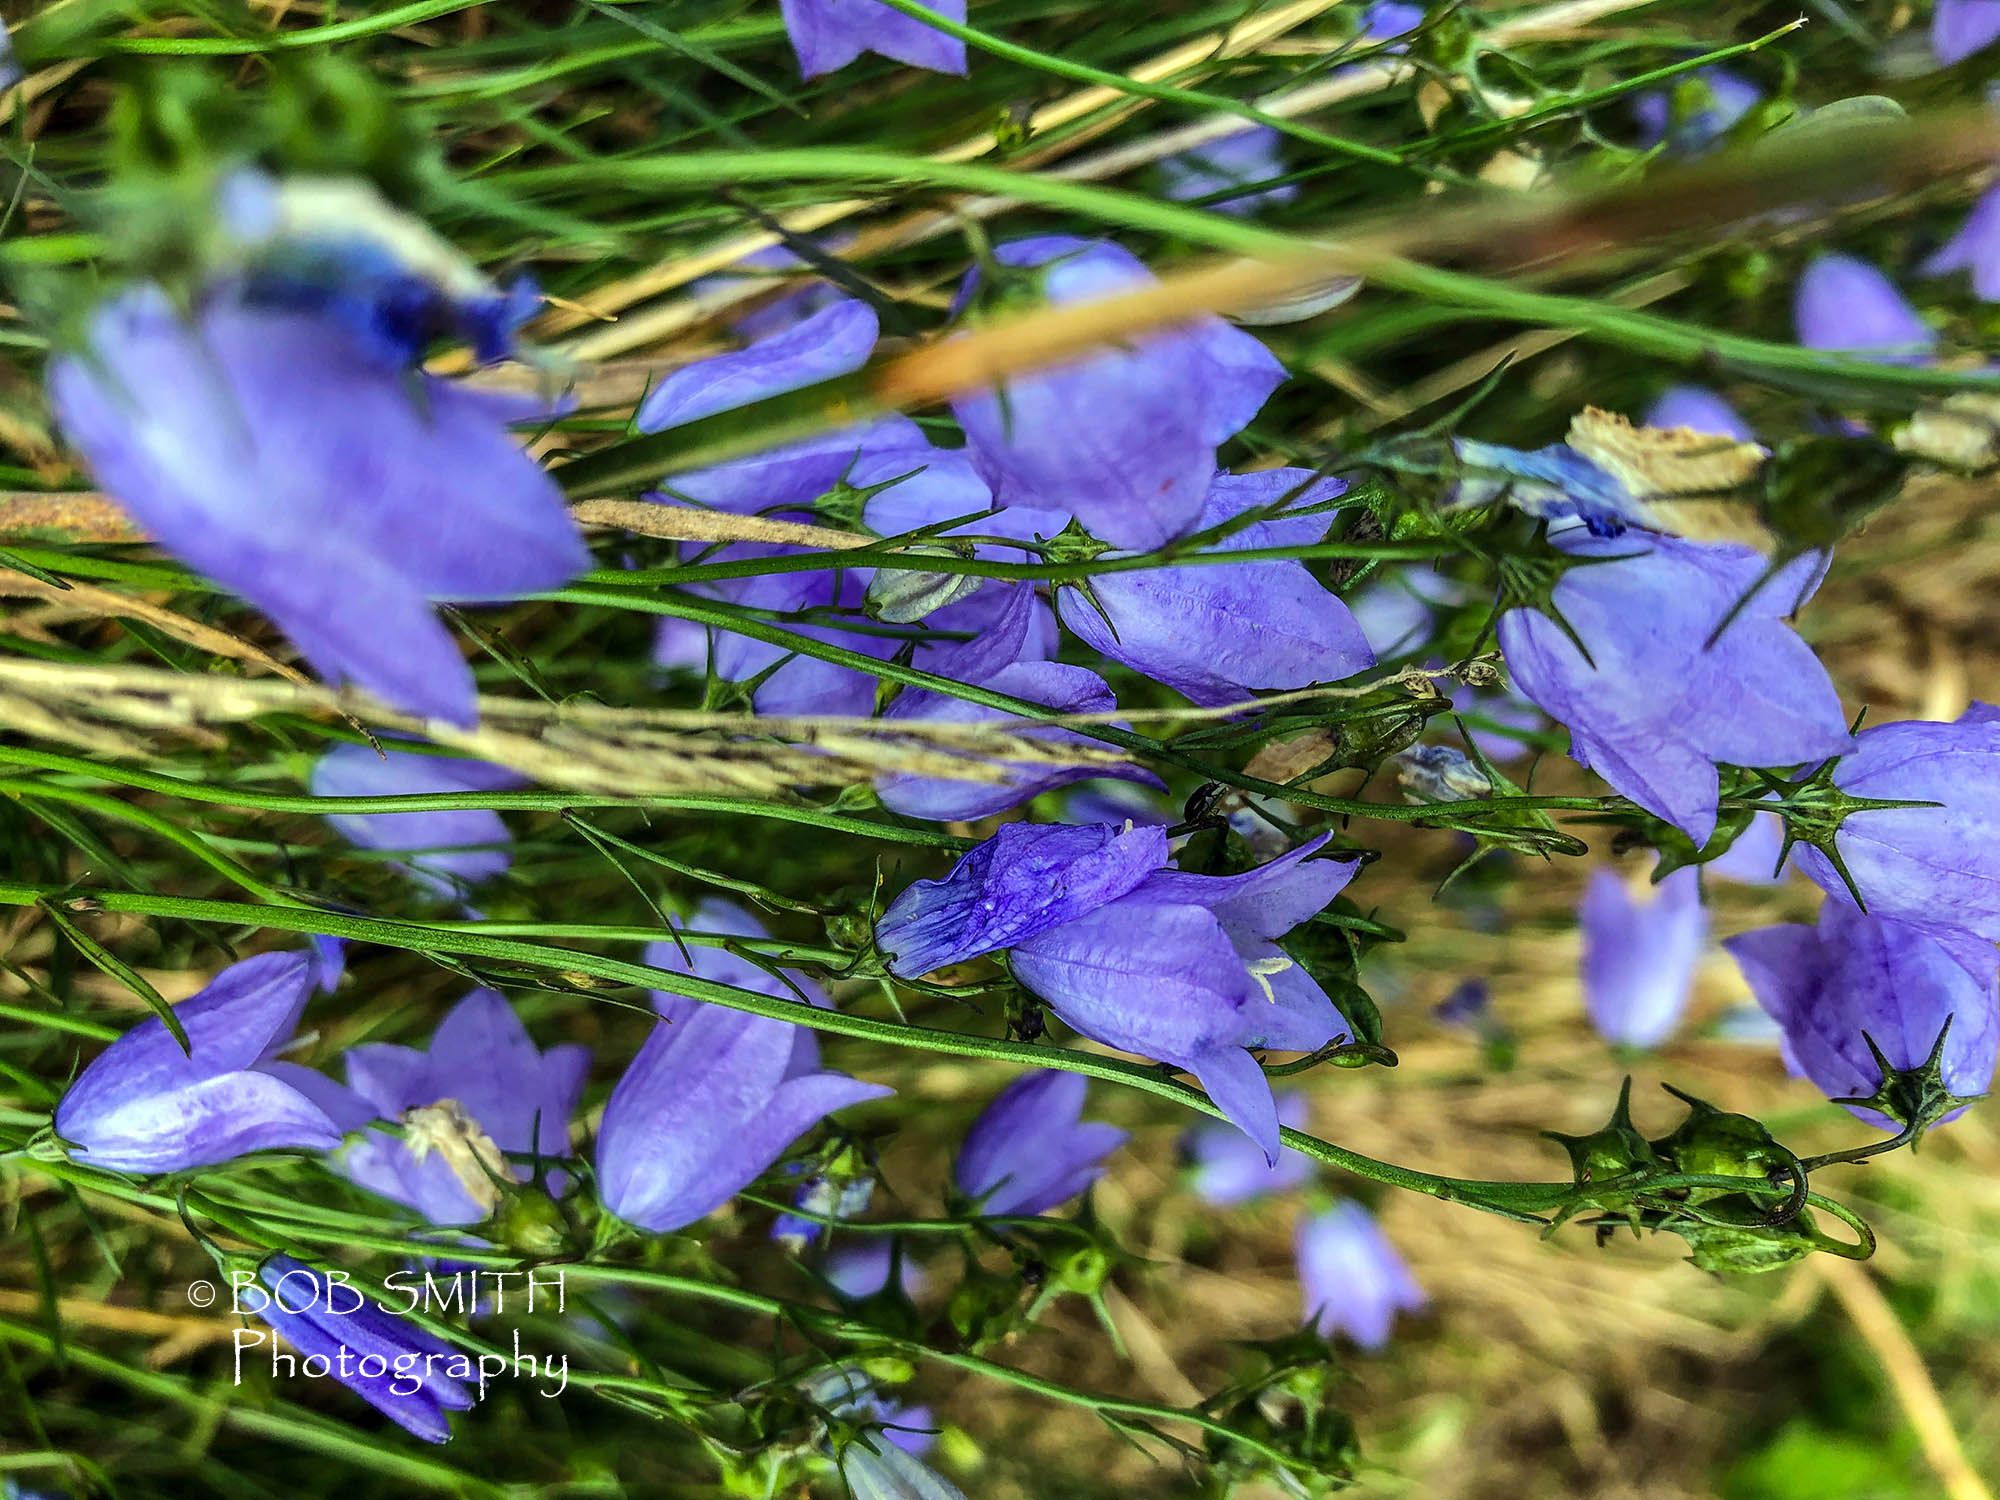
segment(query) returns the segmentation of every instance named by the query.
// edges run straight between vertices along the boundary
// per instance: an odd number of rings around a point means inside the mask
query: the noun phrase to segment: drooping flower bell
[[[1696,867],[1679,868],[1651,886],[1645,898],[1637,898],[1624,879],[1607,868],[1593,871],[1579,910],[1582,950],[1581,975],[1587,1011],[1598,1034],[1614,1044],[1638,1048],[1657,1047],[1674,1033],[1687,1006],[1708,927]]]
[[[1015,1080],[999,1093],[968,1130],[954,1165],[954,1179],[960,1191],[977,1203],[981,1214],[998,1217],[1041,1214],[1076,1197],[1103,1173],[1102,1161],[1128,1139],[1128,1133],[1110,1125],[1080,1120],[1089,1081],[1079,1073],[1041,1069]]]
[[[597,1186],[605,1208],[630,1224],[659,1233],[681,1228],[713,1212],[770,1167],[796,1139],[828,1113],[893,1091],[832,1072],[791,1073],[795,1047],[794,1024],[712,1005],[700,1005],[683,1019],[660,1023],[618,1083],[604,1109],[596,1150]]]
[[[1923,263],[1922,270],[1926,275],[1940,275],[1959,270],[1970,270],[1973,290],[1984,301],[2000,301],[2000,185],[1989,188],[1982,194],[1956,234],[1942,247]],[[1996,17],[2000,19],[2000,4],[1995,4]]]
[[[1834,1100],[1871,1099],[1886,1080],[1869,1039],[1894,1070],[1920,1069],[1943,1038],[1938,1081],[1951,1096],[1970,1097],[1986,1091],[2000,1046],[2000,1004],[1995,998],[1996,956],[1992,945],[1960,933],[1939,935],[1886,916],[1865,914],[1844,900],[1824,901],[1816,927],[1783,923],[1724,940],[1759,1003],[1783,1030],[1782,1052],[1792,1074],[1808,1078]],[[1885,1125],[1879,1112],[1849,1104],[1856,1116]]]
[[[780,0],[781,12],[804,78],[811,79],[846,66],[866,51],[929,70],[962,75],[967,71],[966,43],[876,0]],[[947,19],[963,25],[966,17],[966,0],[937,0],[929,7]]]
[[[1937,0],[1933,14],[1931,37],[1932,48],[1942,66],[1951,66],[1984,49],[2000,38],[2000,0]]]
[[[1829,778],[1836,792],[1852,798],[1939,804],[1902,808],[1863,808],[1846,812],[1832,835],[1833,848],[1868,911],[1946,933],[1957,928],[1989,941],[2000,940],[2000,709],[1976,703],[1951,724],[1917,720],[1878,725],[1857,735],[1854,751],[1834,764]],[[1852,901],[1847,882],[1823,848],[1800,842],[1791,855],[1796,866],[1835,899]]]
[[[1297,1234],[1297,1264],[1307,1316],[1325,1338],[1343,1332],[1363,1348],[1374,1352],[1387,1344],[1396,1313],[1420,1311],[1428,1301],[1391,1242],[1364,1208],[1350,1200],[1301,1219]]]
[[[1164,829],[1009,825],[963,858],[943,881],[919,881],[890,904],[876,935],[892,973],[909,978],[996,949],[1009,948],[1013,975],[1077,1031],[1113,1047],[1155,1058],[1197,1075],[1219,1108],[1275,1161],[1279,1148],[1277,1109],[1262,1070],[1246,1048],[1314,1051],[1348,1027],[1324,992],[1275,942],[1290,929],[1323,909],[1355,873],[1353,863],[1309,859],[1327,843],[1325,835],[1264,866],[1237,876],[1211,877],[1165,869]]]
[[[1895,364],[1922,363],[1930,357],[1938,337],[1879,269],[1851,256],[1830,253],[1817,256],[1806,268],[1795,291],[1795,322],[1799,342],[1803,347],[1841,352]]]
[[[1191,1128],[1184,1137],[1182,1151],[1191,1168],[1190,1185],[1203,1201],[1215,1207],[1231,1207],[1292,1190],[1312,1180],[1315,1169],[1311,1159],[1289,1147],[1281,1149],[1276,1164],[1267,1161],[1261,1149],[1240,1130],[1223,1121],[1207,1121]],[[1307,1122],[1307,1102],[1303,1094],[1291,1093],[1277,1097],[1277,1112],[1280,1125],[1302,1130]]]
[[[326,823],[350,843],[365,849],[409,852],[401,863],[418,882],[441,896],[455,897],[472,885],[503,873],[511,863],[509,830],[497,812],[482,808],[369,814],[327,813]],[[363,744],[342,744],[328,751],[314,766],[308,788],[315,797],[362,797],[515,790],[526,785],[528,779],[508,768],[474,760],[397,751],[380,751]]]
[[[1022,506],[1074,516],[1093,535],[1116,546],[1148,550],[1197,527],[1214,472],[1216,447],[1246,425],[1285,376],[1283,368],[1258,340],[1212,316],[1058,368],[1011,379],[1002,388],[953,400],[974,463],[1001,506]],[[1091,302],[1149,284],[1153,279],[1137,258],[1114,244],[1065,236],[1044,236],[1000,244],[993,254],[998,265],[1032,282],[1047,301],[1059,305]],[[961,301],[985,290],[976,270],[961,289]]]
[[[251,1151],[286,1148],[324,1151],[340,1143],[343,1129],[297,1083],[309,1070],[271,1061],[290,1039],[318,978],[319,960],[308,953],[265,953],[232,965],[174,1010],[191,1046],[186,1053],[157,1016],[132,1027],[85,1068],[56,1107],[54,1130],[86,1165],[134,1173],[157,1174],[219,1164]]]
[[[966,1500],[962,1491],[892,1440],[876,1433],[865,1446],[861,1441],[850,1442],[841,1453],[841,1471],[855,1500]]]
[[[452,1436],[446,1412],[468,1410],[474,1403],[473,1395],[450,1370],[470,1374],[470,1360],[416,1326],[394,1316],[341,1279],[333,1279],[290,1256],[277,1253],[260,1265],[258,1276],[268,1294],[262,1304],[245,1295],[241,1300],[298,1351],[306,1370],[316,1358],[326,1367],[322,1376],[335,1378],[406,1430],[427,1442],[444,1443]]]
[[[1085,588],[1063,588],[1057,595],[1061,622],[1100,653],[1181,692],[1201,706],[1221,706],[1246,700],[1254,689],[1288,689],[1341,680],[1374,663],[1374,655],[1350,611],[1297,561],[1278,559],[1100,573]],[[1273,517],[1248,523],[1205,551],[1227,552],[1311,544],[1321,539],[1329,523],[1326,514],[1295,516],[1288,513],[1342,495],[1346,484],[1299,468],[1214,476],[1196,523],[1199,530],[1220,526],[1252,511],[1289,502]]]
[[[1560,550],[1580,559],[1603,559],[1567,569],[1550,592],[1550,601],[1583,645],[1540,608],[1514,607],[1501,618],[1497,637],[1519,691],[1571,731],[1571,755],[1622,794],[1702,844],[1713,834],[1719,797],[1718,763],[1761,768],[1793,766],[1841,754],[1852,744],[1836,692],[1821,663],[1784,619],[1801,601],[1820,563],[1805,556],[1768,579],[1738,608],[1764,572],[1764,559],[1748,548],[1632,532],[1613,538],[1593,537],[1578,529],[1551,538]],[[1736,617],[1712,644],[1710,638],[1733,609]]]
[[[138,285],[112,296],[89,320],[83,348],[54,358],[46,378],[57,421],[99,481],[161,546],[270,615],[322,677],[368,690],[397,707],[464,725],[476,717],[472,674],[431,607],[433,601],[490,602],[552,589],[588,564],[588,556],[557,487],[506,428],[541,406],[422,374],[413,349],[391,332],[403,319],[356,314],[355,298],[404,283],[352,274],[325,284],[316,303],[290,277],[277,289],[248,273],[214,281],[185,315],[158,286]],[[414,272],[427,299],[446,295],[423,281],[428,265]]]
[[[434,1225],[470,1225],[491,1217],[505,1184],[525,1176],[508,1156],[533,1154],[552,1161],[569,1156],[569,1126],[589,1068],[589,1049],[573,1043],[538,1050],[507,1000],[490,989],[473,989],[440,1021],[427,1051],[371,1042],[345,1053],[346,1090],[317,1093],[344,1130],[364,1129],[378,1119],[402,1124],[401,1136],[370,1129],[339,1158],[340,1171],[360,1186],[414,1209]],[[560,1191],[562,1176],[550,1176],[551,1189]]]

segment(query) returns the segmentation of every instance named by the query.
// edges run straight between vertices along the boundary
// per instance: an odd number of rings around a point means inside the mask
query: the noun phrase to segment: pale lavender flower
[[[1942,65],[1951,66],[1984,49],[2000,37],[2000,0],[1937,0],[1933,13],[1930,45]]]
[[[1173,566],[1095,575],[1088,590],[1069,587],[1058,592],[1058,613],[1064,625],[1095,650],[1177,690],[1204,707],[1244,702],[1255,690],[1296,688],[1340,680],[1375,663],[1374,654],[1344,602],[1324,589],[1300,562],[1280,559],[1229,564]],[[1196,525],[1204,531],[1297,495],[1278,515],[1249,523],[1206,550],[1226,552],[1310,544],[1321,539],[1329,522],[1326,514],[1295,516],[1288,512],[1340,496],[1347,486],[1300,469],[1279,469],[1246,474],[1214,475]]]
[[[2000,185],[1995,185],[1983,193],[1956,234],[1923,264],[1922,269],[1926,275],[1940,275],[1959,270],[1970,270],[1973,290],[1983,301],[2000,301]],[[2000,16],[2000,2],[1994,5],[1996,16]],[[1996,35],[2000,35],[2000,22],[1996,22]]]
[[[503,873],[511,864],[510,835],[500,814],[489,809],[467,809],[378,814],[327,813],[327,824],[350,843],[371,850],[408,851],[409,857],[399,862],[420,883],[444,897],[459,894],[463,888]],[[514,790],[527,785],[527,778],[508,768],[468,759],[375,749],[363,744],[342,744],[328,751],[314,766],[308,785],[314,797],[365,797]]]
[[[54,1118],[56,1133],[85,1165],[151,1175],[215,1165],[252,1151],[288,1148],[326,1151],[341,1142],[342,1130],[318,1103],[296,1085],[296,1076],[308,1071],[271,1061],[290,1040],[318,977],[319,961],[305,953],[265,953],[230,966],[174,1010],[192,1049],[186,1053],[157,1016],[128,1029],[87,1067],[58,1103]]]
[[[1315,1169],[1312,1160],[1291,1147],[1282,1148],[1275,1164],[1268,1162],[1260,1148],[1238,1128],[1224,1121],[1207,1121],[1191,1128],[1183,1138],[1183,1155],[1191,1165],[1190,1186],[1201,1199],[1214,1207],[1225,1208],[1290,1191],[1312,1180]],[[1305,1129],[1308,1113],[1304,1095],[1292,1092],[1276,1098],[1279,1124],[1294,1129]]]
[[[1165,196],[1178,202],[1208,198],[1234,189],[1247,189],[1287,172],[1282,156],[1282,135],[1272,127],[1260,125],[1221,138],[1164,159],[1159,165],[1165,180]],[[1256,191],[1240,191],[1205,205],[1217,212],[1249,216],[1265,205],[1287,203],[1298,196],[1298,184],[1287,183]]]
[[[1676,385],[1663,392],[1647,410],[1642,425],[1662,429],[1683,428],[1743,442],[1753,441],[1754,434],[1729,403],[1713,391],[1694,385]]]
[[[1954,1095],[1979,1095],[1991,1081],[2000,1044],[2000,1010],[1995,1001],[1996,954],[1991,945],[1960,934],[1939,937],[1905,922],[1863,913],[1846,902],[1828,898],[1815,927],[1784,923],[1725,940],[1759,1003],[1783,1028],[1783,1055],[1793,1075],[1807,1077],[1833,1099],[1867,1098],[1884,1080],[1862,1034],[1872,1037],[1893,1068],[1910,1069],[1924,1064],[1949,1019],[1950,1029],[1941,1060],[1941,1082]],[[1849,1106],[1859,1118],[1887,1125],[1877,1112]]]
[[[1633,110],[1641,127],[1640,144],[1649,147],[1666,140],[1669,151],[1676,156],[1692,156],[1708,150],[1763,98],[1763,91],[1755,84],[1726,69],[1715,67],[1701,70],[1693,76],[1707,91],[1708,101],[1678,119],[1673,116],[1679,93],[1691,80],[1677,79],[1673,90],[1651,90],[1633,99]]]
[[[804,78],[810,79],[838,70],[868,51],[917,67],[960,75],[967,71],[966,43],[875,0],[780,0],[781,12]],[[963,25],[966,18],[966,0],[930,0],[929,8],[949,20]]]
[[[827,1114],[849,1105],[888,1095],[891,1090],[830,1072],[792,1073],[796,1027],[785,1021],[704,1004],[680,1021],[658,1025],[605,1104],[596,1153],[598,1190],[605,1209],[632,1225],[662,1233],[683,1227],[713,1212],[771,1167],[791,1144]]]
[[[1930,357],[1938,336],[1878,269],[1852,256],[1828,253],[1816,256],[1803,273],[1795,292],[1795,321],[1799,343],[1808,348],[1842,352],[1894,364],[1922,363]]]
[[[2000,710],[1977,703],[1952,724],[1908,720],[1865,729],[1831,773],[1835,788],[1853,798],[1934,803],[1938,806],[1861,810],[1848,813],[1835,834],[1834,846],[1869,911],[1943,932],[1962,929],[1989,941],[2000,940]],[[1801,842],[1793,848],[1793,863],[1836,900],[1851,900],[1846,883],[1824,851]]]
[[[1822,564],[1816,556],[1803,557],[1763,584],[1713,645],[1708,638],[1763,574],[1764,558],[1748,548],[1631,532],[1612,540],[1572,531],[1551,538],[1561,550],[1595,562],[1569,569],[1552,590],[1552,601],[1588,649],[1588,659],[1553,619],[1535,609],[1513,608],[1502,617],[1497,636],[1519,691],[1572,732],[1571,757],[1601,775],[1615,790],[1704,844],[1714,829],[1719,791],[1717,763],[1754,767],[1792,766],[1840,754],[1852,746],[1839,700],[1825,669],[1784,618],[1796,607]]]
[[[1013,379],[998,391],[957,398],[951,405],[966,434],[970,456],[999,504],[1070,514],[1101,540],[1132,549],[1154,548],[1197,527],[1216,467],[1215,448],[1246,425],[1286,374],[1258,340],[1216,318],[1206,316],[1177,331],[1154,335],[1055,369]],[[1148,284],[1154,279],[1136,257],[1113,244],[1065,236],[1046,236],[1005,243],[994,250],[997,262],[1032,280],[1053,304],[1088,303]],[[977,272],[960,293],[964,301],[977,286]]]
[[[840,1455],[841,1471],[855,1500],[965,1500],[963,1492],[893,1441],[883,1441],[879,1434],[869,1440],[873,1447],[851,1441]]]
[[[1297,1232],[1297,1265],[1308,1318],[1325,1338],[1343,1332],[1363,1348],[1374,1352],[1387,1344],[1396,1313],[1422,1310],[1427,1300],[1398,1253],[1371,1216],[1357,1202],[1343,1201],[1331,1209],[1302,1219]]]
[[[506,422],[528,414],[523,402],[428,376],[393,361],[337,314],[258,305],[228,286],[212,291],[185,319],[160,288],[139,285],[102,304],[89,323],[84,351],[53,360],[47,382],[57,419],[101,483],[163,547],[269,614],[323,677],[367,689],[398,707],[464,725],[476,718],[473,676],[430,604],[435,601],[488,602],[552,589],[589,563],[557,487],[507,430]]]
[[[1647,899],[1636,899],[1624,878],[1603,867],[1593,871],[1579,910],[1582,943],[1581,976],[1587,1011],[1598,1034],[1616,1045],[1650,1049],[1667,1040],[1678,1026],[1692,992],[1695,973],[1708,929],[1696,867],[1683,867],[1651,886]]]
[[[1024,1075],[1004,1088],[968,1130],[954,1165],[954,1179],[960,1191],[977,1202],[980,1214],[997,1217],[1040,1215],[1080,1194],[1104,1172],[1102,1161],[1128,1139],[1128,1132],[1105,1124],[1080,1120],[1089,1082],[1082,1074],[1044,1069]]]

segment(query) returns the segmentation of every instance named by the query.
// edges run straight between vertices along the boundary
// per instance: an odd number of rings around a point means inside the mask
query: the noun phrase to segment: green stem
[[[1215,1118],[1224,1113],[1199,1090],[1170,1078],[1159,1068],[1076,1050],[992,1039],[810,1007],[690,975],[572,949],[551,947],[433,926],[311,910],[120,892],[81,892],[69,887],[0,883],[0,905],[31,905],[43,900],[62,901],[73,911],[101,910],[216,924],[262,926],[282,931],[331,935],[414,952],[491,960],[569,975],[584,975],[617,985],[672,993],[861,1040],[934,1053],[1070,1071],[1122,1084]],[[1283,1142],[1319,1162],[1383,1184],[1469,1205],[1528,1222],[1559,1205],[1572,1190],[1571,1183],[1523,1183],[1450,1178],[1382,1162],[1286,1127]]]

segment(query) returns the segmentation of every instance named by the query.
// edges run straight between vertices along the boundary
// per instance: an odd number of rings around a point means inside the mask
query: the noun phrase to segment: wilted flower
[[[1614,540],[1572,531],[1551,538],[1561,550],[1582,559],[1612,559],[1569,568],[1552,589],[1552,601],[1590,653],[1588,658],[1551,617],[1534,608],[1512,608],[1501,619],[1497,636],[1520,692],[1572,731],[1571,757],[1600,774],[1614,789],[1704,844],[1714,829],[1719,791],[1717,763],[1759,767],[1795,765],[1842,753],[1851,746],[1841,706],[1823,666],[1783,618],[1800,602],[1821,561],[1803,557],[1765,582],[1712,645],[1708,638],[1764,572],[1764,559],[1747,548],[1631,532]]]
[[[1246,425],[1286,374],[1258,340],[1212,316],[1049,371],[1014,378],[998,391],[956,398],[951,405],[967,436],[968,452],[999,504],[1071,514],[1094,535],[1117,546],[1147,550],[1196,528],[1215,470],[1215,447]],[[1136,257],[1112,244],[1065,236],[1045,236],[1004,243],[993,252],[998,263],[1024,275],[1055,305],[1091,302],[1147,284],[1153,279]],[[977,285],[976,272],[960,295],[969,297]]]
[[[431,1443],[444,1443],[452,1436],[445,1412],[469,1410],[474,1398],[457,1377],[471,1374],[471,1361],[419,1328],[391,1314],[341,1280],[336,1281],[288,1255],[275,1254],[257,1272],[269,1295],[255,1313],[298,1351],[307,1370],[315,1357],[326,1367],[321,1376],[331,1375],[412,1434]]]
[[[1854,354],[1889,363],[1920,363],[1929,357],[1938,337],[1880,271],[1865,262],[1842,254],[1821,254],[1808,265],[1795,291],[1795,320],[1799,343],[1805,347]]]
[[[1463,751],[1451,746],[1421,744],[1393,756],[1398,782],[1402,789],[1414,799],[1424,802],[1448,802],[1484,798],[1494,790],[1490,777]]]
[[[1165,197],[1178,201],[1210,198],[1233,189],[1246,189],[1285,174],[1280,133],[1272,127],[1260,125],[1222,137],[1161,161]],[[1239,191],[1205,205],[1215,211],[1237,215],[1249,215],[1265,205],[1288,202],[1297,196],[1298,184],[1286,183],[1256,191]]]
[[[317,959],[302,953],[266,953],[232,965],[174,1010],[191,1046],[187,1054],[157,1016],[135,1025],[94,1060],[64,1095],[53,1117],[56,1132],[85,1164],[148,1175],[217,1164],[251,1151],[282,1148],[325,1150],[339,1144],[343,1132],[323,1108],[291,1081],[308,1070],[270,1061],[290,1039],[318,977]]]
[[[1644,425],[1656,429],[1684,429],[1724,437],[1737,442],[1751,442],[1755,434],[1722,396],[1705,388],[1691,385],[1677,385],[1663,392],[1645,414]]]
[[[967,71],[966,43],[875,0],[780,0],[781,12],[804,78],[810,79],[841,68],[868,51],[921,68],[962,75]],[[935,0],[929,7],[950,21],[965,23],[966,0]]]
[[[1671,90],[1651,90],[1635,97],[1632,107],[1641,127],[1640,144],[1650,147],[1664,140],[1674,155],[1696,155],[1711,146],[1763,97],[1757,85],[1726,69],[1717,67],[1700,70],[1690,78],[1679,79]]]
[[[1958,270],[1970,270],[1974,292],[1984,301],[2000,301],[2000,186],[1993,186],[1983,193],[1956,234],[1922,265],[1924,274],[1939,275]],[[2000,0],[1995,0],[1996,35],[2000,37]]]
[[[1277,1116],[1267,1080],[1247,1048],[1312,1051],[1346,1028],[1332,1002],[1274,940],[1324,908],[1355,873],[1353,863],[1309,860],[1326,842],[1325,835],[1258,869],[1226,878],[1158,869],[1166,854],[1163,829],[1010,825],[963,858],[944,881],[919,881],[895,900],[878,925],[877,940],[895,974],[909,978],[999,948],[1010,948],[1013,974],[1076,1030],[1107,1045],[1159,1059],[1198,1076],[1217,1105],[1275,1161],[1279,1147]]]
[[[2000,36],[2000,0],[1937,0],[1933,13],[1931,46],[1942,65],[1951,66],[1984,49]]]
[[[1936,803],[1940,806],[1856,810],[1840,821],[1833,845],[1869,912],[1940,930],[1964,929],[1989,941],[2000,940],[2000,710],[1977,703],[1953,723],[1906,721],[1875,726],[1856,737],[1854,751],[1832,768],[1833,787],[1853,798]],[[1794,847],[1793,861],[1806,875],[1836,899],[1851,900],[1846,883],[1824,851],[1803,843]]]
[[[345,1131],[362,1129],[378,1119],[400,1122],[401,1137],[371,1129],[340,1157],[340,1168],[351,1181],[413,1209],[434,1225],[470,1225],[491,1217],[502,1184],[524,1176],[506,1156],[532,1154],[553,1160],[569,1156],[569,1125],[589,1068],[589,1049],[573,1043],[538,1050],[510,1005],[492,989],[472,990],[440,1021],[427,1051],[391,1044],[363,1044],[345,1053],[346,1090],[327,1085],[315,1094]]]
[[[1276,1163],[1268,1162],[1262,1150],[1240,1130],[1223,1121],[1207,1121],[1191,1128],[1184,1137],[1182,1152],[1192,1167],[1190,1185],[1198,1196],[1214,1207],[1229,1207],[1292,1190],[1312,1180],[1315,1169],[1311,1159],[1289,1147],[1280,1150]],[[1303,1094],[1289,1093],[1276,1098],[1277,1114],[1280,1125],[1302,1130],[1307,1122],[1307,1104]]]
[[[1127,1132],[1106,1124],[1080,1121],[1089,1081],[1079,1073],[1041,1069],[1017,1079],[999,1093],[969,1129],[954,1164],[954,1179],[960,1191],[977,1202],[980,1214],[998,1217],[1041,1214],[1077,1196],[1103,1173],[1102,1160],[1129,1138]]]
[[[1297,1263],[1308,1318],[1326,1338],[1342,1331],[1366,1350],[1378,1350],[1386,1344],[1397,1312],[1422,1310],[1427,1300],[1399,1255],[1371,1216],[1357,1202],[1343,1201],[1332,1209],[1303,1218],[1297,1232]]]
[[[555,484],[505,428],[534,404],[424,375],[407,348],[379,334],[352,306],[356,283],[337,281],[319,305],[308,305],[293,281],[279,297],[252,277],[213,285],[185,318],[159,286],[136,285],[105,302],[90,320],[83,351],[53,360],[47,386],[59,422],[99,480],[162,546],[269,614],[323,677],[367,689],[399,707],[464,725],[476,717],[473,677],[431,601],[494,601],[554,588],[588,564],[588,556]]]
[[[1996,958],[1991,945],[1959,935],[1941,938],[1905,922],[1861,912],[1846,902],[1830,899],[1823,904],[1817,927],[1783,923],[1725,940],[1759,1003],[1784,1029],[1783,1054],[1792,1073],[1808,1078],[1833,1099],[1870,1098],[1884,1080],[1862,1034],[1872,1037],[1894,1069],[1916,1069],[1926,1061],[1949,1019],[1950,1027],[1941,1059],[1941,1082],[1952,1095],[1977,1095],[1990,1083],[2000,1042],[2000,1015],[1994,997]],[[1856,1108],[1852,1112],[1874,1123],[1885,1123],[1875,1111]]]
[[[1606,868],[1593,871],[1579,910],[1582,945],[1581,974],[1587,1011],[1596,1030],[1610,1043],[1648,1049],[1665,1041],[1678,1025],[1690,996],[1707,929],[1696,867],[1683,867],[1652,885],[1648,899],[1637,900],[1625,880]]]
[[[859,1441],[849,1443],[840,1456],[841,1471],[855,1500],[966,1500],[962,1491],[892,1441],[884,1441],[880,1434],[871,1436],[866,1447]]]
[[[707,1216],[769,1168],[789,1145],[825,1115],[849,1105],[889,1094],[889,1089],[830,1072],[792,1073],[796,1029],[792,1023],[704,1004],[681,1019],[657,1026],[613,1091],[605,1107],[596,1150],[598,1190],[605,1208],[626,1222],[658,1233],[677,1229]]]
[[[1207,707],[1243,702],[1256,689],[1287,689],[1340,680],[1374,663],[1374,655],[1345,603],[1325,590],[1300,562],[1280,559],[1228,564],[1175,566],[1096,574],[1084,588],[1064,588],[1057,597],[1062,623],[1093,648]],[[1213,528],[1299,492],[1288,509],[1318,504],[1344,493],[1345,483],[1296,468],[1214,476],[1196,523],[1199,529]],[[1311,544],[1325,534],[1327,515],[1280,515],[1250,523],[1205,550],[1225,552]]]
[[[376,814],[328,813],[326,823],[353,845],[372,850],[410,851],[409,859],[399,862],[421,883],[444,897],[458,894],[463,888],[504,872],[510,865],[510,834],[499,814],[487,808]],[[474,760],[376,749],[363,744],[342,744],[328,751],[313,767],[308,788],[315,797],[363,797],[514,790],[527,784],[526,778],[508,768]]]

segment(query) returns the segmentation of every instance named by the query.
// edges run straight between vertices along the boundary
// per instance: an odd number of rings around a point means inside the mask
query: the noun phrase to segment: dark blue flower
[[[446,1412],[469,1410],[475,1399],[462,1383],[438,1368],[466,1367],[470,1361],[424,1331],[391,1314],[341,1280],[333,1280],[288,1255],[277,1254],[265,1261],[257,1273],[270,1294],[256,1314],[295,1348],[306,1362],[321,1359],[330,1374],[412,1434],[431,1443],[444,1443],[452,1436]]]
[[[343,1131],[318,1103],[297,1087],[294,1075],[307,1072],[270,1061],[289,1041],[318,978],[318,960],[304,953],[265,953],[230,966],[174,1011],[191,1045],[187,1054],[157,1016],[135,1025],[94,1060],[63,1096],[53,1117],[56,1131],[84,1164],[149,1175],[217,1164],[251,1151],[284,1148],[327,1150],[339,1143]]]

